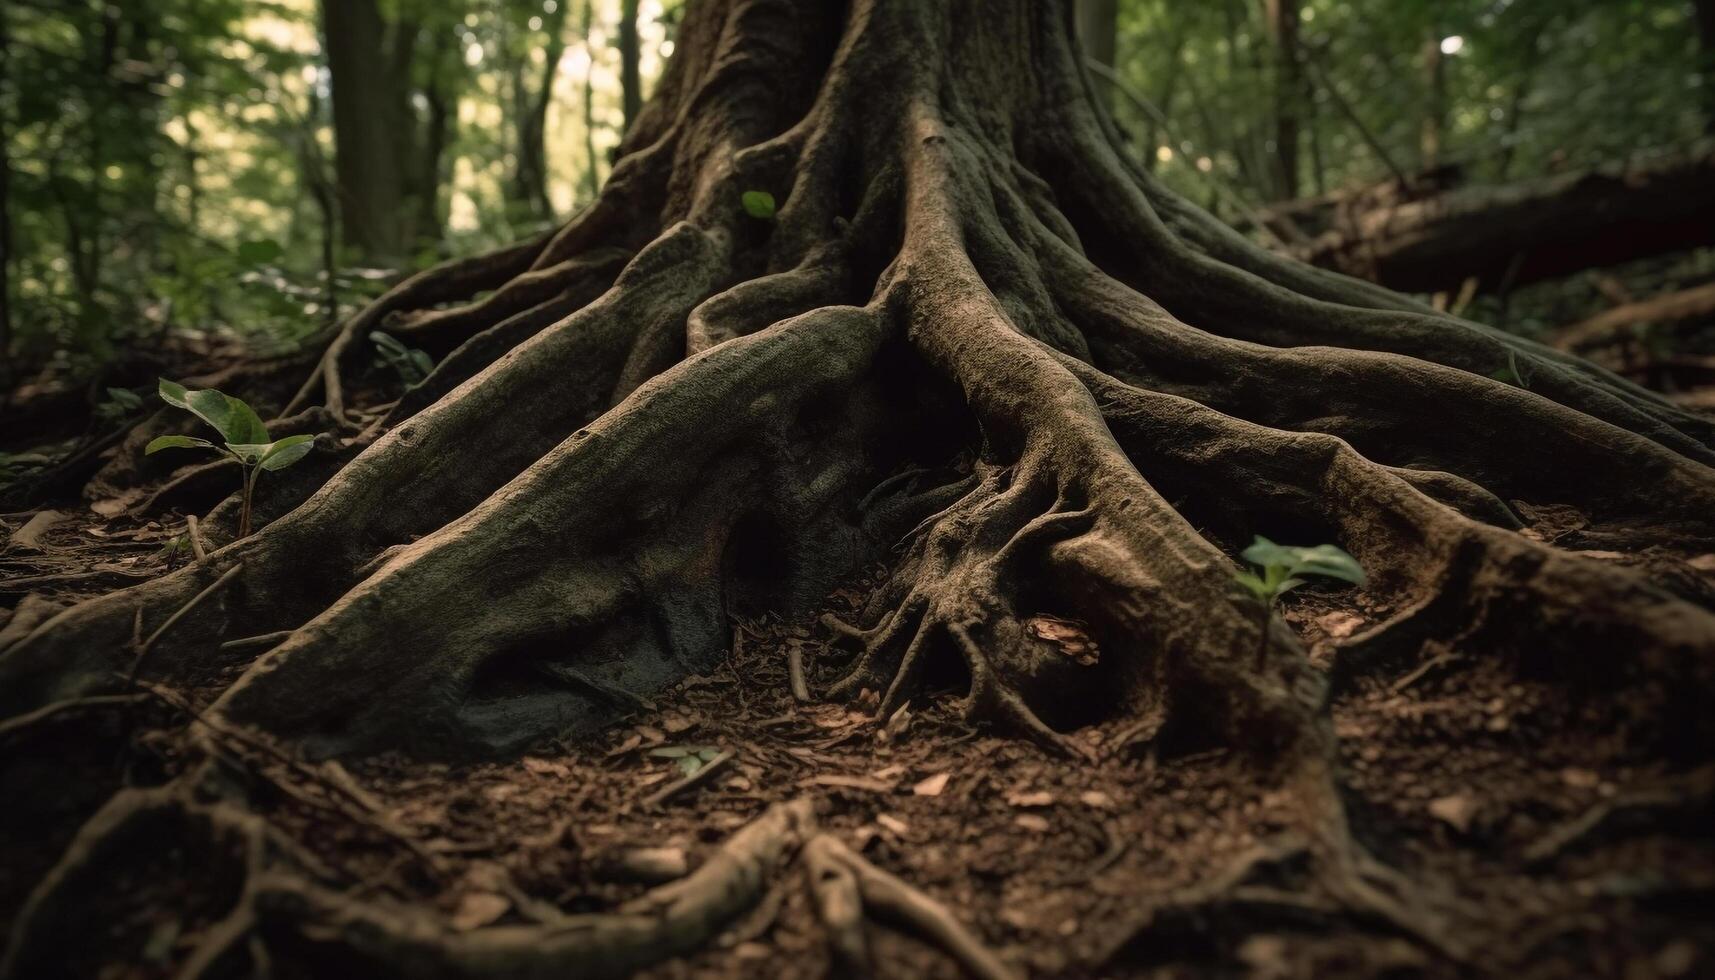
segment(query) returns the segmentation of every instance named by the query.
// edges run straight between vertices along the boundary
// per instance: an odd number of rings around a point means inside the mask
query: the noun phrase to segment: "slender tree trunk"
[[[1426,103],[1421,124],[1419,146],[1419,171],[1427,174],[1439,165],[1446,126],[1447,106],[1447,58],[1441,49],[1440,31],[1432,26],[1423,47],[1423,66]]]
[[[1694,0],[1694,15],[1700,41],[1701,69],[1701,89],[1706,115],[1706,133],[1715,134],[1715,0]]]
[[[387,27],[375,0],[322,0],[323,30],[332,91],[338,196],[345,241],[366,261],[389,263],[401,261],[408,249],[407,183],[397,150],[401,140],[409,146],[410,135],[399,130],[396,64],[387,56]]]
[[[1289,200],[1299,195],[1300,117],[1307,107],[1307,92],[1299,46],[1300,15],[1299,0],[1265,0],[1265,11],[1274,54],[1274,153],[1278,183],[1275,193],[1278,199]]]
[[[617,44],[621,59],[621,78],[623,118],[625,130],[629,132],[642,107],[642,86],[640,70],[639,0],[622,0],[622,9],[617,35]]]
[[[11,274],[13,259],[13,239],[11,213],[11,120],[8,114],[9,104],[4,97],[9,81],[8,67],[11,44],[9,10],[0,7],[0,404],[10,398],[14,362],[12,354],[13,320],[11,305]]]
[[[536,215],[544,218],[552,216],[553,210],[548,191],[548,165],[546,147],[546,121],[560,62],[565,51],[565,24],[570,0],[566,0],[546,16],[543,28],[549,38],[544,50],[544,61],[535,90],[527,94],[521,107],[518,125],[518,165],[516,171],[517,196],[529,204]]]
[[[585,156],[587,164],[584,174],[588,196],[592,201],[599,192],[601,180],[599,160],[595,141],[594,80],[595,50],[590,40],[595,0],[585,0],[581,28],[584,48],[587,56],[585,74],[582,89],[582,108]]]

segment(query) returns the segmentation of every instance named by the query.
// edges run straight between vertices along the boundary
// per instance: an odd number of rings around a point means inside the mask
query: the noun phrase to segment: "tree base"
[[[370,892],[402,871],[356,873],[264,823],[302,805],[355,832],[412,869],[397,897],[444,896],[456,862],[332,762],[400,751],[417,760],[500,758],[626,717],[672,683],[712,670],[729,646],[730,616],[773,611],[804,620],[843,576],[882,563],[886,581],[816,636],[858,647],[832,691],[876,711],[890,740],[930,681],[961,689],[960,722],[1023,736],[1063,758],[1060,779],[1123,777],[1090,761],[1137,742],[1158,759],[1221,759],[1163,813],[1137,791],[1126,804],[1192,834],[1200,812],[1240,815],[1186,867],[1125,872],[1154,882],[1149,915],[1227,915],[1234,903],[1376,926],[1437,967],[1483,965],[1450,892],[1460,860],[1416,862],[1388,836],[1418,826],[1359,799],[1345,706],[1423,671],[1508,679],[1485,703],[1489,726],[1521,688],[1604,717],[1616,793],[1682,782],[1715,743],[1715,589],[1692,560],[1715,544],[1715,425],[1567,355],[1418,308],[1400,297],[1269,256],[1197,212],[1124,159],[1089,94],[1059,4],[800,3],[714,0],[691,7],[673,66],[600,199],[553,236],[408,279],[344,327],[286,414],[329,421],[318,485],[260,502],[262,530],[181,571],[59,612],[0,651],[0,709],[21,731],[143,692],[197,718],[181,740],[143,739],[158,761],[89,823],[20,914],[7,964],[16,976],[64,954],[63,912],[82,901],[93,865],[163,825],[243,859],[236,900],[199,965],[304,939],[429,975],[538,975],[598,947],[665,954],[711,934],[737,893],[686,913],[696,930],[638,933],[634,919],[566,922],[545,895],[487,887],[467,919],[504,897],[537,927],[449,938],[433,919],[370,907]],[[1236,551],[1254,536],[1341,543],[1370,573],[1362,628],[1320,655],[1234,587]],[[801,830],[816,901],[843,957],[860,958],[861,908],[906,912],[977,973],[994,966],[908,890]],[[429,381],[388,409],[354,417],[346,383],[358,341],[378,327],[445,354]],[[781,832],[738,837],[745,894],[791,850]],[[1469,833],[1482,809],[1451,783],[1427,802],[1433,833]],[[739,203],[754,188],[785,202],[771,222],[749,217]],[[1131,822],[1156,857],[1173,839]],[[1595,738],[1578,717],[1542,729]],[[205,521],[220,541],[229,504]]]

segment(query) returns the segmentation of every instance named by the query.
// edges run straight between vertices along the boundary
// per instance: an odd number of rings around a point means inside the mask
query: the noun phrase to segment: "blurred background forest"
[[[623,131],[671,55],[681,0],[9,0],[0,7],[4,307],[0,387],[9,403],[0,448],[18,450],[49,404],[98,428],[134,415],[157,374],[234,357],[270,357],[309,347],[333,321],[405,271],[540,232],[584,204],[607,175]],[[1079,14],[1093,68],[1131,152],[1181,191],[1265,244],[1421,294],[1440,307],[1595,355],[1643,382],[1693,399],[1715,379],[1715,229],[1710,137],[1715,125],[1715,0],[1089,0]],[[35,449],[0,458],[0,468],[43,464]],[[1640,229],[1625,220],[1648,212],[1670,219]]]

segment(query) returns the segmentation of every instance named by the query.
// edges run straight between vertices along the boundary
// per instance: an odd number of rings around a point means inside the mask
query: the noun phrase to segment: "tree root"
[[[977,940],[944,906],[898,878],[872,865],[837,839],[824,834],[812,839],[805,847],[806,868],[815,883],[818,912],[840,956],[853,966],[864,961],[860,921],[865,910],[909,927],[934,942],[956,960],[976,980],[1011,980],[1018,975]]]
[[[550,237],[413,276],[344,324],[287,412],[324,400],[295,421],[338,430],[253,534],[171,574],[16,627],[0,658],[0,709],[10,733],[123,689],[128,659],[178,690],[222,690],[202,713],[163,685],[145,685],[192,715],[208,758],[258,761],[284,796],[361,824],[436,872],[433,855],[307,758],[398,747],[445,758],[510,753],[543,738],[596,727],[726,651],[732,615],[809,610],[857,568],[894,565],[854,622],[823,621],[860,653],[831,694],[873,693],[884,718],[903,708],[947,662],[966,676],[965,715],[1076,758],[1088,750],[1077,728],[1118,715],[1137,717],[1121,748],[1220,745],[1295,801],[1313,895],[1300,910],[1375,919],[1456,961],[1434,882],[1408,883],[1363,851],[1345,822],[1329,698],[1437,643],[1600,692],[1626,691],[1627,733],[1642,750],[1715,746],[1715,619],[1707,587],[1584,555],[1521,534],[1541,507],[1573,507],[1594,526],[1584,539],[1681,550],[1715,543],[1715,425],[1575,359],[1257,250],[1126,162],[1088,92],[1061,3],[713,0],[688,7],[679,50],[600,198]],[[539,976],[580,966],[617,973],[695,944],[761,895],[766,877],[805,839],[817,904],[847,965],[863,968],[862,908],[904,916],[984,977],[1003,970],[928,901],[809,828],[807,805],[790,804],[739,834],[704,869],[620,914],[451,934],[419,913],[378,908],[273,867],[250,874],[246,901],[197,954],[196,970],[267,954],[278,931],[315,933],[389,969],[429,976]],[[1383,621],[1338,645],[1332,673],[1318,671],[1287,623],[1234,590],[1235,554],[1255,534],[1345,546],[1370,572],[1364,600]],[[32,901],[28,922],[48,922],[109,842],[164,814],[232,826],[233,805],[137,790],[98,815]],[[357,421],[347,415],[345,376],[369,331],[388,328],[447,353],[427,383]],[[1241,877],[1220,892],[1284,908],[1292,902]],[[745,215],[746,190],[768,190],[781,205],[772,222]],[[25,937],[9,965],[52,947]],[[219,545],[222,511],[201,527]]]

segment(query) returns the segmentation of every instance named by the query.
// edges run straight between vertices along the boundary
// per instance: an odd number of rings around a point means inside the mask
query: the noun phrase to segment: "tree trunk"
[[[1447,59],[1441,48],[1440,32],[1432,27],[1423,45],[1423,61],[1425,106],[1420,127],[1419,152],[1419,170],[1424,173],[1438,168],[1442,153],[1447,111],[1446,86]]]
[[[1705,131],[1715,136],[1715,0],[1694,0],[1694,14],[1700,42],[1699,52],[1701,57],[1701,88],[1706,114]]]
[[[1550,545],[1527,521],[1543,507],[1576,509],[1597,548],[1715,545],[1715,425],[1570,356],[1426,309],[1398,295],[1262,252],[1128,162],[1091,97],[1066,2],[707,0],[687,6],[674,57],[598,199],[551,236],[419,273],[349,320],[291,410],[319,391],[329,419],[345,419],[345,375],[379,326],[440,356],[433,374],[358,438],[321,437],[321,451],[256,499],[257,532],[180,571],[62,612],[0,653],[0,711],[17,712],[117,689],[114,654],[171,619],[171,637],[131,671],[217,693],[202,722],[276,745],[287,760],[390,749],[453,758],[516,752],[539,739],[608,723],[644,697],[724,656],[733,615],[809,610],[858,568],[888,567],[859,624],[829,624],[826,640],[855,640],[858,658],[834,696],[869,692],[884,717],[949,668],[966,677],[965,716],[1076,759],[1087,750],[1067,733],[1105,718],[1131,717],[1161,745],[1225,747],[1229,766],[1292,800],[1286,831],[1307,840],[1299,910],[1331,904],[1415,938],[1450,970],[1469,953],[1401,873],[1383,868],[1350,831],[1328,689],[1455,638],[1474,663],[1633,693],[1624,738],[1704,757],[1715,740],[1715,611],[1683,580]],[[301,932],[425,977],[619,975],[698,943],[760,896],[803,814],[772,811],[704,867],[742,869],[732,890],[690,880],[650,912],[452,932],[328,890],[303,870],[273,870],[245,891],[264,949]],[[1319,670],[1287,623],[1234,589],[1235,555],[1256,534],[1339,542],[1365,566],[1381,623]],[[213,806],[185,784],[123,795],[93,821],[18,917],[8,962],[16,976],[43,976],[100,853],[167,809],[197,827]],[[1081,622],[1099,656],[1072,658],[1038,631],[1043,622]],[[744,207],[746,191],[768,191],[779,209],[764,219]],[[204,522],[217,544],[230,535],[230,501]],[[265,633],[266,653],[220,643]]]
[[[1687,154],[1639,158],[1580,172],[1494,185],[1470,185],[1403,200],[1397,184],[1383,185],[1377,191],[1317,205],[1326,226],[1309,245],[1294,251],[1301,259],[1401,290],[1428,292],[1456,287],[1467,278],[1478,277],[1487,289],[1505,280],[1515,285],[1715,243],[1715,146]],[[1299,212],[1300,219],[1316,220],[1316,215]]]
[[[1116,66],[1118,0],[1076,0],[1077,35],[1085,57],[1110,68]],[[1098,92],[1106,91],[1105,87],[1098,87]]]
[[[622,9],[617,36],[617,44],[621,59],[621,78],[623,118],[625,130],[629,132],[642,107],[642,85],[640,71],[639,0],[622,0]]]
[[[543,29],[548,34],[548,42],[544,50],[544,61],[535,91],[527,95],[522,104],[518,124],[518,164],[515,172],[516,196],[529,204],[536,215],[543,218],[552,217],[553,210],[548,191],[548,164],[546,150],[546,120],[560,61],[565,51],[564,29],[569,0],[546,15]]]
[[[339,202],[346,242],[366,260],[384,263],[399,261],[406,254],[405,186],[394,143],[402,137],[392,91],[393,78],[386,55],[386,25],[375,0],[323,0],[322,9],[326,53],[331,79]]]
[[[581,90],[585,156],[587,165],[584,174],[589,197],[592,201],[599,193],[601,181],[599,162],[595,141],[594,82],[595,49],[590,42],[593,14],[594,0],[585,0],[581,27],[582,41],[586,55],[586,65],[584,83]]]
[[[1300,21],[1298,0],[1265,0],[1268,27],[1273,43],[1275,67],[1274,78],[1275,157],[1277,162],[1277,199],[1290,200],[1299,194],[1300,116],[1309,106],[1298,40]]]
[[[14,363],[11,350],[13,331],[13,322],[10,302],[13,241],[10,207],[11,139],[9,122],[4,113],[0,113],[0,366],[0,391],[6,392],[0,401],[9,401],[12,393],[11,375]],[[4,89],[8,81],[7,67],[10,48],[10,26],[7,13],[0,10],[0,90]]]

